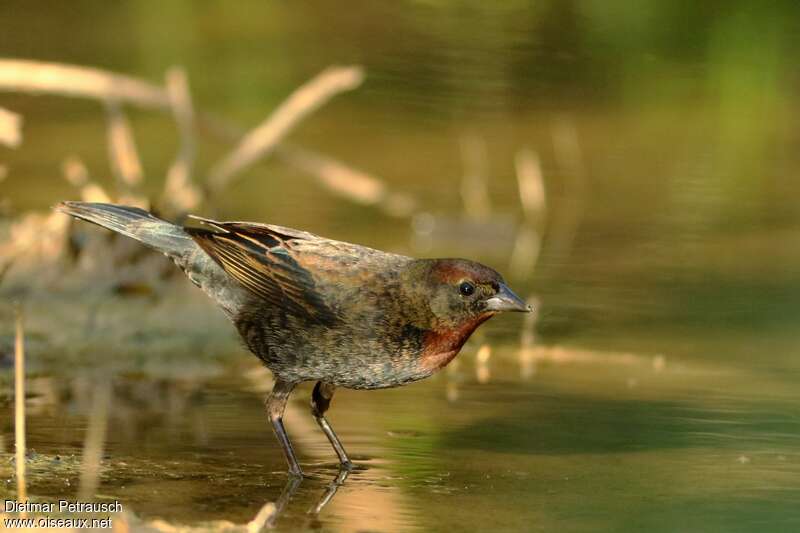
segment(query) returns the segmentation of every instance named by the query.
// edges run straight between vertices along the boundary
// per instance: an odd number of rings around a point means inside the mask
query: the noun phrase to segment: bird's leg
[[[286,403],[290,394],[294,388],[295,384],[276,379],[273,389],[267,400],[266,405],[267,413],[275,433],[282,448],[288,464],[290,476],[302,477],[303,473],[296,458],[290,441],[285,431],[282,420],[283,415]]]
[[[318,381],[314,387],[311,400],[311,411],[320,427],[325,434],[337,455],[339,459],[341,468],[348,471],[353,469],[353,464],[348,457],[343,446],[324,415],[328,409],[335,390],[335,386],[331,384]]]

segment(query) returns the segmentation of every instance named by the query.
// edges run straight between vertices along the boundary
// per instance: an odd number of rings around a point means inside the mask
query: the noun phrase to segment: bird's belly
[[[279,325],[271,321],[258,321],[261,323],[238,324],[240,333],[248,346],[278,378],[289,382],[322,381],[341,387],[356,389],[371,389],[395,387],[426,378],[442,366],[420,358],[423,354],[421,337],[403,332],[393,332],[378,334],[373,330],[367,335],[363,328],[355,329],[348,327],[331,328],[318,325],[305,324],[301,327],[289,321]]]
[[[374,389],[396,387],[426,378],[437,370],[433,366],[423,364],[418,355],[408,351],[385,352],[375,345],[372,350],[363,350],[357,347],[351,351],[332,351],[322,352],[301,350],[286,353],[282,347],[271,350],[272,357],[265,359],[266,365],[280,378],[291,382],[314,381],[321,381],[341,387],[355,389]]]

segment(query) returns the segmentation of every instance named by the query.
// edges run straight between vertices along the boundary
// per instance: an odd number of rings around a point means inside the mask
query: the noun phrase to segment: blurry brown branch
[[[162,203],[169,203],[174,210],[183,213],[187,212],[198,207],[202,200],[202,193],[192,181],[193,166],[196,155],[195,124],[195,115],[187,75],[184,69],[179,67],[173,67],[166,72],[166,86],[173,116],[177,125],[180,141],[179,149],[175,159],[169,168],[163,193]]]
[[[538,156],[531,149],[522,149],[517,154],[515,161],[520,200],[525,217],[524,221],[518,228],[515,242],[510,261],[510,269],[513,275],[517,277],[529,276],[538,262],[544,229],[544,225],[546,206],[546,193]]]
[[[7,269],[12,271],[28,268],[37,270],[37,276],[29,279],[29,286],[46,283],[60,274],[55,266],[57,260],[62,257],[66,248],[66,238],[68,226],[68,219],[55,213],[44,215],[37,213],[28,213],[19,219],[12,222],[9,232],[9,239],[0,242],[0,273]]]
[[[150,108],[166,108],[169,104],[168,97],[162,88],[139,79],[94,68],[28,60],[0,59],[0,91],[59,94],[57,95],[92,98],[102,100],[113,100]]]
[[[16,148],[22,143],[22,134],[21,130],[22,122],[22,117],[18,114],[4,108],[0,108],[0,143],[12,148]]]
[[[416,210],[416,201],[408,194],[391,192],[374,194],[376,190],[387,191],[386,185],[381,179],[362,170],[357,169],[335,158],[314,150],[282,142],[275,146],[274,155],[286,164],[302,172],[309,173],[317,178],[318,183],[334,194],[359,203],[370,205],[377,205],[390,215],[399,216],[411,216]],[[245,133],[234,125],[217,117],[204,113],[197,116],[199,126],[217,139],[227,142],[237,142]],[[369,198],[382,198],[382,201],[370,201]]]
[[[415,202],[410,196],[400,193],[390,193],[382,181],[366,173],[346,165],[337,160],[318,153],[295,146],[285,144],[276,148],[276,154],[282,159],[295,168],[316,176],[321,184],[335,194],[354,202],[366,205],[380,205],[388,213],[397,216],[409,216],[415,208]]]
[[[520,200],[525,215],[528,220],[535,223],[541,223],[544,217],[546,208],[546,192],[539,157],[535,152],[527,148],[518,151],[515,161]]]
[[[110,101],[107,106],[108,125],[107,136],[109,159],[112,169],[119,182],[128,190],[140,185],[143,180],[143,172],[130,123],[118,104]]]
[[[83,162],[78,158],[74,156],[69,156],[62,164],[62,171],[66,180],[80,191],[80,196],[83,201],[92,202],[111,202],[110,197],[103,188],[90,180],[88,170]]]
[[[311,150],[280,145],[282,140],[294,126],[337,94],[358,87],[364,79],[362,67],[331,67],[298,89],[261,124],[248,133],[216,117],[193,109],[187,76],[181,68],[172,68],[167,72],[165,88],[139,79],[98,69],[72,65],[0,58],[0,91],[44,93],[97,99],[109,105],[109,148],[111,161],[117,175],[124,184],[138,184],[142,179],[142,170],[130,127],[119,106],[126,103],[149,108],[170,109],[176,122],[180,138],[180,148],[168,172],[160,204],[179,213],[196,208],[204,199],[201,189],[192,182],[193,167],[196,156],[195,128],[199,126],[221,141],[237,143],[233,151],[210,172],[208,186],[214,192],[231,183],[240,170],[273,152],[288,165],[315,176],[321,184],[335,194],[349,200],[368,205],[376,205],[392,216],[406,216],[415,212],[414,200],[406,194],[389,192],[381,180],[331,157]],[[94,183],[86,182],[80,185],[84,199],[107,200],[108,195]],[[115,198],[143,205],[143,197]]]
[[[214,167],[209,173],[208,182],[210,190],[220,190],[225,188],[236,174],[257,160],[264,157],[273,151],[278,143],[298,122],[317,109],[338,93],[354,89],[362,83],[364,76],[363,69],[356,66],[348,67],[330,67],[296,90],[268,117],[260,124],[245,135],[231,153]]]

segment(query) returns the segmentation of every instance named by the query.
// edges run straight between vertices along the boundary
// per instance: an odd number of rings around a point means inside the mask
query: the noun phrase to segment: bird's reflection
[[[350,474],[350,470],[344,469],[340,469],[334,479],[329,483],[316,504],[308,510],[308,514],[312,519],[316,519],[317,515],[326,507],[336,494],[340,486],[342,486]],[[289,476],[280,496],[275,505],[275,510],[273,514],[266,523],[267,527],[272,528],[302,483],[303,479],[299,477]]]
[[[342,486],[350,474],[350,470],[346,469],[340,469],[337,476],[330,482],[318,502],[313,508],[309,510],[309,514],[315,516],[319,514],[323,509],[333,498],[337,492],[340,486]]]

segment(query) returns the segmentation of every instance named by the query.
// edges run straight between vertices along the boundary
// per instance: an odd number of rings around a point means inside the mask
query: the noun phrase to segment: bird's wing
[[[325,324],[329,324],[336,320],[336,315],[324,300],[318,289],[313,272],[313,258],[306,258],[302,251],[297,250],[298,243],[325,240],[313,234],[279,226],[241,222],[221,222],[193,217],[201,222],[202,227],[196,228],[190,227],[184,228],[194,241],[231,276],[252,293],[267,302],[292,314]]]

